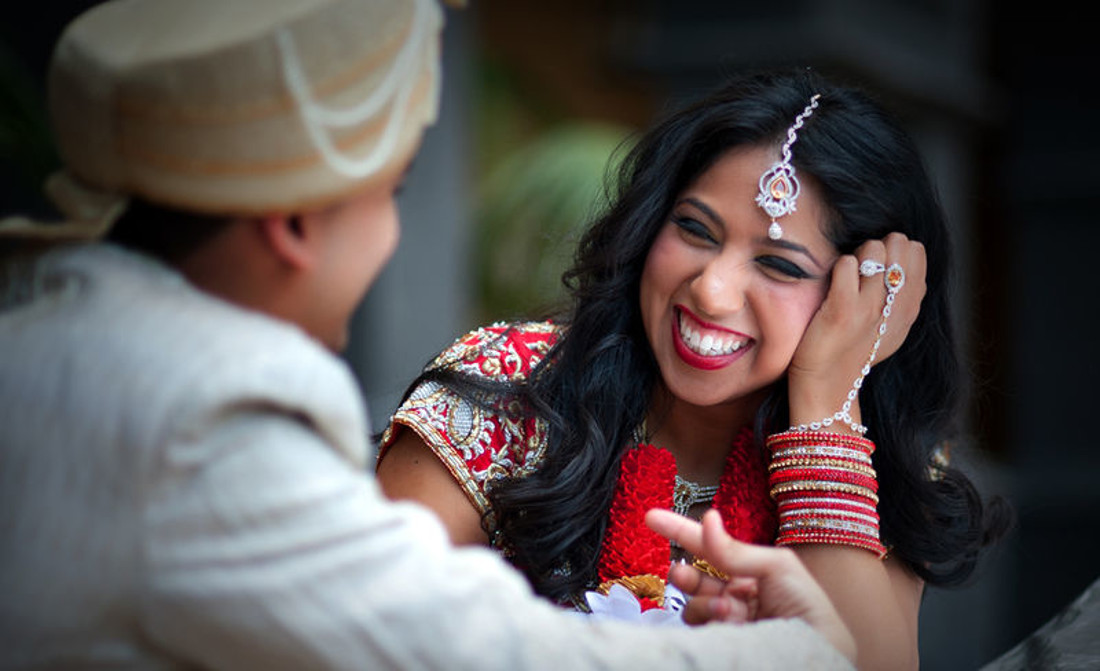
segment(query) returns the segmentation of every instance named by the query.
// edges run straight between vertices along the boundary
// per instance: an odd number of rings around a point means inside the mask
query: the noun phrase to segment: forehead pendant
[[[818,106],[819,94],[815,94],[810,102],[796,118],[787,132],[787,139],[781,149],[781,159],[770,167],[759,179],[759,191],[755,202],[772,218],[768,230],[768,237],[773,240],[779,240],[783,234],[782,228],[776,219],[795,211],[800,188],[799,182],[795,174],[795,169],[791,163],[791,148],[797,139],[797,132]]]

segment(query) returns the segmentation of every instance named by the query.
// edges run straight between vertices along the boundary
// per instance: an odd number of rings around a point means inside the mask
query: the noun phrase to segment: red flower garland
[[[670,452],[644,443],[626,452],[621,461],[620,474],[609,513],[609,521],[598,566],[598,576],[602,582],[628,576],[654,575],[665,581],[669,570],[670,542],[648,528],[644,521],[645,512],[655,507],[672,508],[676,469],[675,459]]]
[[[671,549],[669,541],[649,529],[644,522],[645,512],[653,508],[671,509],[677,469],[674,457],[667,451],[649,444],[641,444],[623,454],[619,478],[609,512],[609,521],[598,566],[598,575],[601,582],[636,576],[652,575],[666,581],[669,569]],[[720,511],[727,532],[740,540],[761,544],[773,544],[777,523],[776,505],[768,493],[768,475],[760,451],[755,447],[751,430],[746,428],[736,438],[726,461],[713,506]],[[643,611],[657,606],[656,601],[641,597]]]
[[[775,541],[778,522],[776,504],[769,494],[769,482],[767,465],[760,450],[755,447],[752,430],[747,428],[739,433],[727,458],[713,505],[721,514],[726,531],[733,537],[746,542],[771,545]]]

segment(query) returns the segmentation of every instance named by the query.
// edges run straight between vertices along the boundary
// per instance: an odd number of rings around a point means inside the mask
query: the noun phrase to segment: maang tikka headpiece
[[[818,106],[819,94],[814,94],[810,102],[796,118],[787,132],[787,139],[781,149],[781,159],[770,167],[759,179],[759,193],[756,198],[756,202],[772,219],[768,229],[768,237],[773,240],[779,240],[783,234],[783,229],[776,219],[795,211],[800,188],[791,159],[791,148],[797,139],[797,132]]]

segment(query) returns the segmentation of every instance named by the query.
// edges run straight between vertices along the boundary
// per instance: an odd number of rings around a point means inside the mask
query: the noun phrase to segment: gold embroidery
[[[665,598],[665,581],[655,575],[649,574],[618,578],[603,582],[598,586],[596,591],[606,596],[609,592],[612,585],[617,584],[621,585],[629,590],[638,598],[648,598],[654,600],[658,606],[663,607]]]
[[[525,477],[538,467],[546,448],[547,428],[543,420],[526,416],[518,402],[511,401],[506,411],[494,412],[459,396],[440,384],[429,381],[419,385],[394,415],[382,438],[383,451],[392,439],[396,425],[411,427],[446,466],[480,514],[487,516],[490,533],[493,529],[493,514],[485,492],[494,480],[505,477]],[[428,369],[446,368],[465,375],[518,382],[550,351],[560,330],[560,326],[547,322],[529,322],[509,326],[500,324],[478,329],[462,337],[435,358]],[[530,354],[520,352],[519,346],[525,347]]]

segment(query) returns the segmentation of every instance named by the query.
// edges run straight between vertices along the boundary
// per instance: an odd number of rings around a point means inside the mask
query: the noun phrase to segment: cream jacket
[[[105,244],[52,252],[33,267],[9,270],[0,308],[0,668],[239,669],[500,669],[849,668],[845,660],[803,622],[779,621],[744,627],[648,629],[620,624],[590,625],[532,597],[524,581],[488,550],[453,550],[436,520],[422,508],[385,502],[368,473],[368,430],[358,388],[344,364],[292,327],[226,304],[193,289],[181,276],[153,262]]]

